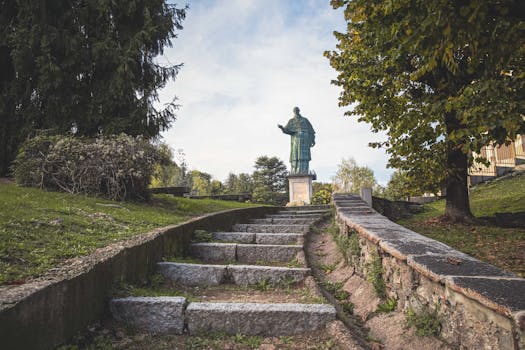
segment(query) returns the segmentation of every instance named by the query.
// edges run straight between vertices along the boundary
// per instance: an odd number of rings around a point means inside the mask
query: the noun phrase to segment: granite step
[[[239,232],[267,233],[306,233],[309,231],[310,225],[280,225],[276,224],[272,225],[254,224],[236,224],[232,226],[232,231]]]
[[[200,259],[206,262],[229,262],[254,263],[259,261],[276,262],[288,262],[294,259],[298,253],[302,252],[302,245],[284,245],[262,244],[247,244],[225,243],[192,243],[189,247],[189,252],[190,256]]]
[[[159,273],[169,280],[176,283],[191,286],[205,285],[210,286],[228,283],[232,283],[238,285],[252,285],[262,282],[266,282],[274,285],[285,281],[288,283],[294,283],[302,281],[310,272],[310,268],[298,268],[267,266],[249,265],[213,265],[186,263],[165,262],[157,263]]]
[[[303,211],[322,210],[327,211],[333,208],[333,206],[329,204],[325,205],[316,205],[296,206],[292,206],[283,208],[283,210],[290,211]]]
[[[274,336],[298,334],[322,328],[328,323],[335,320],[336,312],[333,306],[326,304],[270,303],[214,302],[194,302],[187,304],[186,298],[178,297],[129,297],[110,300],[110,312],[116,320],[132,326],[137,329],[159,334],[183,334],[186,324],[189,335],[216,332],[231,334],[262,335],[269,335]]]
[[[305,218],[312,219],[319,219],[323,217],[323,215],[321,214],[293,214],[281,213],[277,213],[275,214],[269,214],[264,218],[289,218],[293,219],[295,218],[300,219]]]
[[[278,304],[248,303],[196,303],[189,304],[186,310],[186,319],[189,334],[199,334],[213,332],[217,332],[229,334],[266,335],[276,336],[298,334],[319,329],[335,319],[336,313],[334,306],[323,304],[306,304],[286,303]]]
[[[310,225],[314,223],[319,220],[319,216],[314,218],[270,218],[254,219],[250,221],[250,223],[257,224],[261,224],[266,225],[270,224],[287,225],[298,225],[296,224],[303,225]]]
[[[321,215],[329,212],[331,210],[295,210],[289,209],[287,210],[281,210],[278,212],[276,213],[281,214],[293,214],[297,215],[304,214],[316,214]]]
[[[251,244],[271,244],[278,245],[301,244],[304,236],[303,234],[291,233],[261,233],[239,232],[214,232],[212,235],[213,240],[232,243]]]

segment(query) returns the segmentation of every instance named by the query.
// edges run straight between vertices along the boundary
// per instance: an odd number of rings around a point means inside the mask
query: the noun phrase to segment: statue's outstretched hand
[[[279,124],[278,123],[278,127],[281,129],[283,129],[283,126]]]

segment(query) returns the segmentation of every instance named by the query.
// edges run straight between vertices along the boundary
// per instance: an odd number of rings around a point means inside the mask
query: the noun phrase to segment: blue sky
[[[387,158],[384,151],[368,148],[368,142],[382,140],[383,136],[372,133],[367,125],[343,115],[345,110],[338,107],[339,88],[329,84],[337,75],[323,55],[323,51],[335,48],[336,41],[332,34],[334,30],[344,31],[343,12],[332,10],[328,0],[199,0],[188,2],[190,8],[178,38],[174,40],[174,47],[167,50],[159,61],[167,60],[172,63],[185,63],[177,79],[166,86],[160,94],[161,102],[166,102],[177,96],[182,107],[178,112],[178,118],[169,131],[163,133],[165,141],[175,149],[183,149],[190,167],[210,173],[219,180],[224,180],[229,172],[252,172],[255,159],[260,155],[279,156],[288,166],[289,136],[281,133],[276,124],[285,124],[293,115],[293,106],[300,107],[302,115],[308,118],[316,131],[316,145],[312,149],[310,168],[317,172],[319,181],[329,182],[343,157],[354,157],[358,163],[372,168],[378,181],[385,184],[393,170],[386,168]]]

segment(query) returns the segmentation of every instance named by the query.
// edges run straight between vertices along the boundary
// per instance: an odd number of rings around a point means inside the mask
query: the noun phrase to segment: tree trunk
[[[460,223],[474,223],[474,218],[470,209],[468,187],[468,155],[462,151],[461,143],[457,140],[454,142],[449,140],[447,147],[447,161],[448,177],[446,181],[446,204],[444,217],[446,221]],[[449,135],[454,131],[462,129],[464,127],[456,117],[455,111],[450,111],[445,117],[447,132]]]
[[[447,166],[449,170],[449,174],[446,186],[446,194],[445,219],[448,221],[453,222],[474,223],[474,218],[470,210],[467,177],[468,177],[468,159],[467,155],[463,153],[460,147],[456,146],[456,147],[449,149],[447,153]]]

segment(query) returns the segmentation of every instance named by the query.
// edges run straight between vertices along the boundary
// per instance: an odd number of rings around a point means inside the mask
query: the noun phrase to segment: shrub
[[[93,139],[74,137],[70,135],[62,136],[52,136],[41,134],[27,140],[21,147],[13,166],[13,172],[16,182],[21,185],[51,190],[58,190],[71,193],[78,193],[102,196],[113,200],[136,199],[148,199],[147,189],[156,164],[167,161],[157,148],[141,137],[132,137],[124,134]]]
[[[441,319],[439,315],[439,305],[436,305],[432,311],[429,306],[425,306],[418,312],[411,308],[408,309],[407,316],[407,325],[416,328],[416,334],[420,336],[436,336],[440,334],[441,328]]]
[[[332,197],[332,193],[326,189],[322,189],[316,193],[312,196],[312,204],[315,205],[330,204]]]

